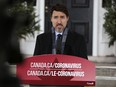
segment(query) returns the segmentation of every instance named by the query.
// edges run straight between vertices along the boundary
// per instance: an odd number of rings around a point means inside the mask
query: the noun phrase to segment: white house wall
[[[36,38],[37,35],[44,32],[44,4],[45,0],[37,0],[36,2],[36,6],[34,7],[35,9],[36,15],[38,16],[35,20],[39,21],[37,20],[41,21],[39,23],[40,27],[40,31],[39,32],[35,32],[35,37],[33,37],[31,36],[26,38],[26,40],[20,40],[20,48],[22,53],[26,56],[32,56],[34,51],[35,46]]]
[[[97,29],[98,33],[97,31],[98,35],[97,34],[98,38],[98,55],[96,56],[109,56],[114,54],[115,52],[114,48],[115,49],[114,45],[113,47],[112,45],[109,49],[108,44],[109,41],[108,36],[105,32],[104,27],[103,29],[104,19],[104,13],[107,11],[103,8],[102,7],[102,1],[104,0],[98,0],[98,6],[99,4],[98,9],[98,31]]]

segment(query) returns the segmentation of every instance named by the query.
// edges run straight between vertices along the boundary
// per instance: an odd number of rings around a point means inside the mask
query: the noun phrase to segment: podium
[[[92,62],[83,58],[77,57],[76,56],[62,55],[46,54],[48,55],[42,55],[30,57],[25,59],[22,64],[17,64],[16,70],[16,74],[19,79],[20,79],[21,83],[22,84],[39,85],[46,85],[51,86],[56,85],[61,86],[65,85],[70,86],[74,86],[78,85],[83,86],[95,86],[95,64]]]

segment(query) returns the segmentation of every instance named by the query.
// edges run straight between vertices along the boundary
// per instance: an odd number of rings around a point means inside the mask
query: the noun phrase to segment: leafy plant
[[[39,30],[39,26],[38,22],[40,21],[35,21],[35,19],[37,16],[35,14],[35,10],[33,4],[33,0],[32,1],[28,0],[16,0],[14,4],[13,4],[9,7],[8,12],[9,16],[16,18],[15,19],[16,24],[15,25],[15,26],[13,27],[18,28],[16,32],[17,35],[19,39],[26,39],[26,36],[30,35],[34,36],[34,32]]]
[[[105,13],[105,18],[104,16],[105,22],[103,26],[105,29],[105,31],[108,35],[110,39],[109,43],[109,47],[112,45],[114,45],[114,43],[116,40],[116,0],[109,0],[112,2],[110,3],[106,0],[106,7],[104,8],[108,11]]]

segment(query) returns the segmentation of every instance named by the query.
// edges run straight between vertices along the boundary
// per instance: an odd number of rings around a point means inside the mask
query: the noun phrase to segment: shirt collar
[[[61,34],[62,36],[63,32],[60,33],[56,31],[55,32],[56,37],[58,34]]]

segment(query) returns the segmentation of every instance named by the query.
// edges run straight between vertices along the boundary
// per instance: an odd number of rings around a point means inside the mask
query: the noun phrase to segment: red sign
[[[22,84],[40,85],[72,85],[89,86],[94,86],[95,84],[95,64],[90,61],[79,57],[64,55],[58,55],[50,54],[48,55],[43,55],[30,57],[25,59],[23,63],[17,65],[17,75],[20,79]]]

